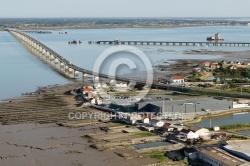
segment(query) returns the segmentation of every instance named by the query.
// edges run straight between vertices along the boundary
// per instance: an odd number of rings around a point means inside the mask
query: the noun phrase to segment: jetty
[[[100,41],[92,42],[90,41],[91,43],[100,44],[120,45],[152,45],[177,46],[240,46],[245,47],[245,46],[249,47],[250,46],[250,42],[232,42],[216,41],[212,42],[206,41],[208,42],[190,41],[126,41],[118,40],[114,40],[112,41]]]

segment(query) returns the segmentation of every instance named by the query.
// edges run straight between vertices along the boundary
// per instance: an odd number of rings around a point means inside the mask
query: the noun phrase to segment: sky
[[[10,18],[15,17],[21,18],[46,17],[250,17],[250,12],[249,8],[250,4],[250,0],[0,0],[0,18]]]

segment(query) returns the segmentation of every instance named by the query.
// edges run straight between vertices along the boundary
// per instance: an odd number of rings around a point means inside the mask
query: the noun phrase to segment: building
[[[229,69],[232,70],[237,70],[237,68],[236,67],[232,65],[233,66],[229,66]]]
[[[248,161],[250,161],[250,151],[249,147],[250,143],[250,140],[234,140],[230,141],[227,141],[223,144],[226,145],[222,148],[224,149],[230,153],[235,155]]]
[[[150,121],[150,125],[154,127],[163,127],[164,123],[164,122],[157,120],[154,119]]]
[[[166,118],[171,114],[177,115],[181,116],[182,112],[184,117],[186,113],[199,112],[203,109],[207,110],[208,109],[212,110],[210,111],[212,112],[218,110],[227,110],[233,108],[233,100],[228,98],[218,99],[211,97],[207,97],[209,98],[194,98],[187,100],[162,100],[164,99],[158,100],[142,101],[135,103],[135,111],[138,112],[144,112],[148,113],[150,112],[155,114],[159,113],[163,113],[163,114]],[[186,104],[189,103],[191,104]]]
[[[207,136],[209,135],[209,130],[208,129],[195,126],[193,126],[188,129],[190,130],[196,134],[200,137]]]
[[[219,131],[220,129],[220,127],[218,126],[214,126],[213,129],[215,131]]]
[[[174,76],[170,78],[170,83],[173,84],[184,84],[185,83],[184,78],[183,76]]]
[[[149,124],[150,122],[149,118],[145,117],[147,118],[142,118],[142,123],[144,123]]]
[[[93,95],[93,87],[91,86],[86,86],[82,88],[83,94],[86,94],[90,99]]]
[[[194,133],[194,132],[188,129],[182,129],[179,134],[183,136],[187,139],[195,139],[199,138],[199,135]]]
[[[212,165],[213,166],[249,166],[250,163],[245,160],[241,159],[230,154],[223,150],[216,147],[210,147],[206,146],[204,147],[200,147],[196,148],[198,149],[197,153],[197,157],[201,160]]]
[[[216,62],[211,64],[211,69],[215,69],[220,68],[219,64]]]
[[[205,67],[210,67],[211,63],[209,62],[204,62],[203,65]]]
[[[196,73],[200,73],[202,71],[201,67],[195,67],[197,68],[193,68],[193,72]]]
[[[163,128],[164,130],[170,132],[174,131],[174,125],[173,127],[171,123],[164,123]]]

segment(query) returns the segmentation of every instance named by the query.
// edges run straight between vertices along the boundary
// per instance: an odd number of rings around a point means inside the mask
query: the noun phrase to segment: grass
[[[160,160],[158,161],[165,162],[170,160],[164,155],[165,153],[165,151],[152,151],[145,154],[149,155],[152,159],[153,158]]]
[[[143,137],[156,136],[156,134],[154,133],[143,131],[139,131],[141,132],[137,132],[133,134],[134,136]]]
[[[244,123],[242,124],[237,124],[231,125],[221,126],[220,128],[223,130],[230,131],[234,131],[245,130],[250,129],[250,123]]]

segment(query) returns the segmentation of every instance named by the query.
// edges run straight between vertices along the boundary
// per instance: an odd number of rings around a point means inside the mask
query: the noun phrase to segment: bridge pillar
[[[65,72],[65,64],[62,62],[60,62],[60,70],[64,72]]]
[[[42,54],[46,55],[46,49],[43,48],[42,50]]]
[[[69,67],[68,71],[69,75],[70,78],[74,78],[73,73],[74,75],[73,69]]]
[[[39,46],[39,52],[43,53],[42,52],[43,50],[42,46]]]
[[[46,58],[50,58],[50,52],[48,51],[46,51]]]
[[[50,54],[50,60],[53,61],[55,59],[53,54]]]
[[[67,76],[69,72],[69,68],[66,64],[65,66],[65,73]]]
[[[74,78],[77,79],[79,78],[79,71],[76,71],[75,69],[74,74]]]
[[[59,62],[59,60],[57,58],[54,60],[55,64],[58,64]]]
[[[82,73],[83,77],[83,82],[87,82],[87,74],[86,73]]]

